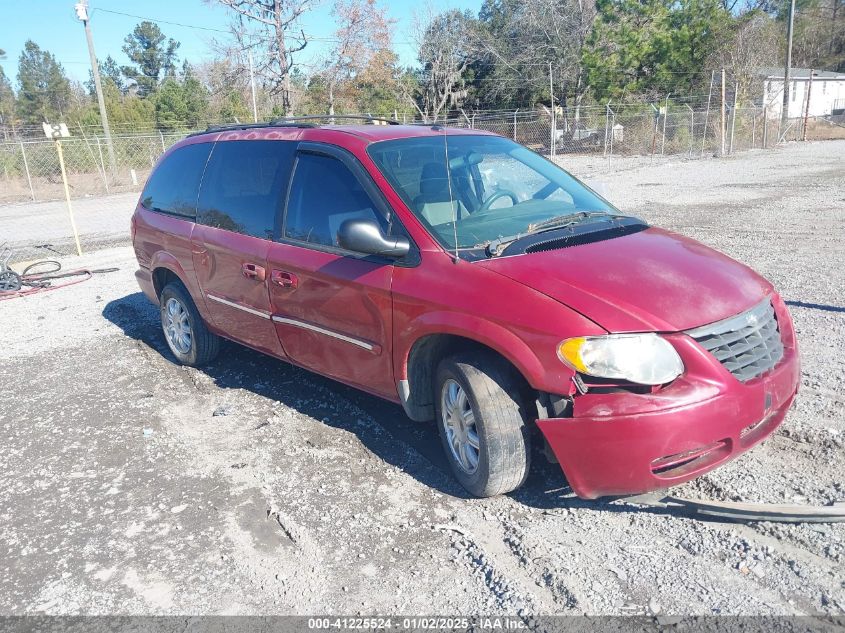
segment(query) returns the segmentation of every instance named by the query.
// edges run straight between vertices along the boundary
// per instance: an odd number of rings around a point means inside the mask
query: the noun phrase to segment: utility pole
[[[551,127],[550,150],[551,155],[555,156],[556,132],[556,116],[553,87],[552,68],[552,63],[549,61],[549,72],[550,92],[551,114]]]
[[[96,57],[88,12],[88,7],[87,0],[82,0],[75,5],[76,14],[79,20],[83,22],[86,36],[92,71],[94,83],[98,101],[98,106],[107,147],[112,175],[114,176],[117,170],[115,154],[105,105],[97,59]]]
[[[254,73],[253,63],[253,59],[252,54],[250,49],[248,53],[249,71],[251,88],[252,104],[253,108],[254,122],[257,123],[258,121],[257,113],[256,96]]]
[[[725,102],[726,96],[726,83],[725,70],[724,67],[721,71],[721,117],[720,121],[721,137],[721,149],[720,156],[725,155],[726,129],[726,122],[725,118],[726,112],[726,106]]]
[[[795,4],[795,0],[790,0],[787,24],[787,45],[784,75],[783,96],[780,131],[779,137],[785,133],[788,117],[790,89],[790,75],[792,56],[793,31]]]
[[[713,87],[715,76],[715,69],[711,73],[711,77],[709,87],[708,98],[707,103],[707,107],[704,124],[704,129],[702,137],[702,149],[701,153],[703,157],[705,150],[706,144],[707,130],[709,122],[709,117]]]

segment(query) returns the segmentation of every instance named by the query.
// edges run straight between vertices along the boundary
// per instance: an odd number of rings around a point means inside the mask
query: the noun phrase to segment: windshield
[[[566,223],[595,221],[597,215],[605,213],[619,214],[615,209],[565,171],[525,147],[502,137],[474,135],[447,135],[436,137],[420,137],[378,142],[371,145],[367,151],[380,170],[407,205],[447,249],[470,249],[483,247],[497,240],[510,239],[523,234],[556,226],[554,219],[578,213],[578,219]],[[446,165],[447,147],[448,142],[448,174]]]

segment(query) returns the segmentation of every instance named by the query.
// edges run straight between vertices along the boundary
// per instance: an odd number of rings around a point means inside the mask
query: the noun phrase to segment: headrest
[[[428,202],[445,201],[449,201],[449,183],[446,168],[443,163],[435,162],[431,162],[424,165],[420,177],[420,193]]]

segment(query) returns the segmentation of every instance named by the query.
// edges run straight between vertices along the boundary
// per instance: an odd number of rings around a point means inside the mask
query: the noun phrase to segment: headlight
[[[578,372],[598,377],[614,379],[622,379],[639,384],[656,385],[668,383],[680,375],[684,369],[682,360],[669,342],[653,333],[647,334],[629,334],[592,337],[577,337],[564,340],[558,347],[557,353],[560,359]]]

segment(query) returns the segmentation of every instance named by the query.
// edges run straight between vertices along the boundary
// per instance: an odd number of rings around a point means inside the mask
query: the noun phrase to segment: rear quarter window
[[[213,143],[196,143],[177,148],[163,160],[149,178],[141,197],[141,205],[148,210],[194,219],[196,215],[198,190]]]
[[[264,141],[221,141],[216,144],[208,162],[199,197],[198,208],[198,222],[205,225],[266,239],[272,239],[276,217],[280,210],[283,198],[286,191],[297,143],[290,141],[268,140]]]

